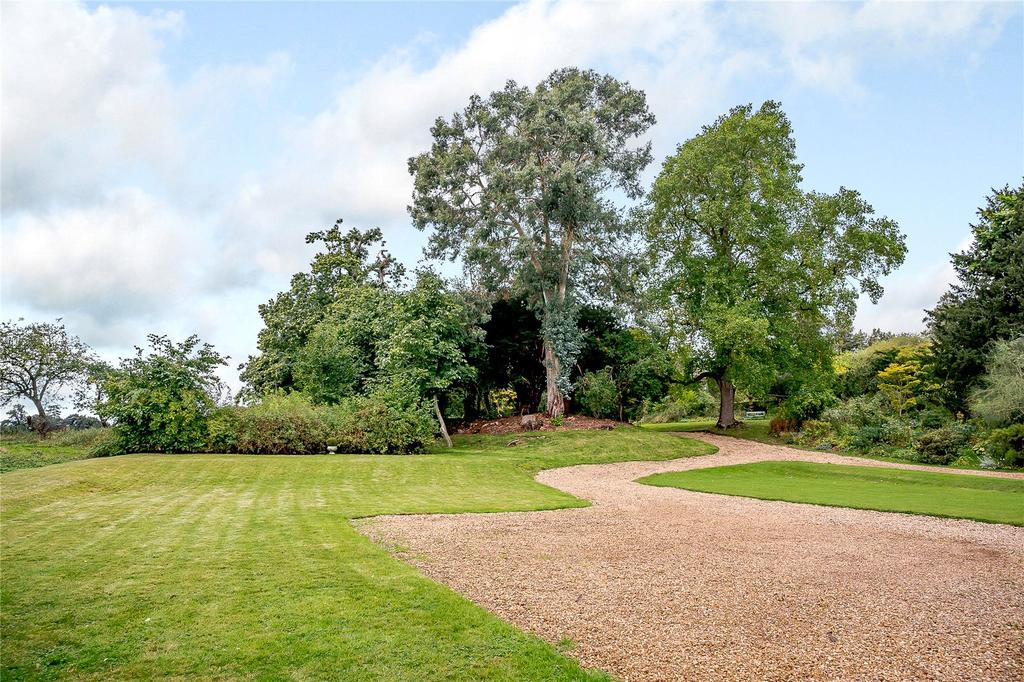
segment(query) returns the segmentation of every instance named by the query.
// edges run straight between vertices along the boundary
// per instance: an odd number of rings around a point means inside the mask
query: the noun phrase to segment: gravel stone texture
[[[786,460],[935,470],[755,443],[702,433],[694,436],[720,448],[714,455],[668,461],[575,466],[541,472],[536,480],[593,502],[588,508],[540,512],[377,517],[359,522],[358,527],[377,542],[402,549],[397,555],[505,620],[552,643],[573,641],[568,653],[589,668],[602,668],[622,680],[1024,680],[1024,528],[959,520],[748,499],[641,485],[635,479],[654,473],[768,460]],[[966,475],[1024,476],[991,472],[962,472]]]

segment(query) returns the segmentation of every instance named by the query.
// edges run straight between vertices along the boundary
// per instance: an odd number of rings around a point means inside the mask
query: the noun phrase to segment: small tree
[[[118,447],[122,452],[189,452],[201,449],[206,441],[208,416],[215,408],[221,385],[215,372],[218,367],[227,364],[226,359],[194,335],[176,345],[165,336],[150,334],[148,338],[150,347],[149,354],[136,347],[136,357],[122,359],[118,367],[109,372],[103,384],[107,399],[100,405],[99,415],[113,421]]]
[[[836,194],[806,193],[800,189],[802,166],[797,163],[791,125],[778,103],[766,102],[756,112],[751,105],[736,107],[681,146],[666,162],[652,189],[649,228],[652,260],[659,269],[659,286],[654,291],[672,334],[690,351],[690,380],[715,379],[720,393],[719,427],[734,426],[734,400],[737,387],[753,394],[765,393],[783,373],[791,386],[832,372],[833,335],[850,328],[859,294],[865,292],[876,302],[883,290],[877,279],[902,263],[907,248],[894,220],[873,217],[873,209],[854,191],[842,187]]]
[[[32,420],[33,427],[43,436],[51,419],[48,410],[59,397],[63,388],[75,382],[83,375],[90,353],[89,347],[78,338],[69,333],[59,318],[56,323],[36,323],[22,324],[21,320],[0,323],[0,404],[19,398],[24,398],[32,402],[38,412],[38,418]]]
[[[917,393],[923,381],[918,376],[921,366],[913,360],[901,363],[892,363],[878,373],[878,388],[889,400],[891,405],[899,418],[902,419],[904,412],[918,404]]]
[[[435,258],[461,259],[470,276],[488,291],[524,291],[541,316],[548,413],[555,417],[564,412],[571,370],[582,343],[576,320],[576,305],[589,294],[630,288],[636,275],[629,267],[630,226],[608,196],[616,189],[632,199],[641,196],[639,173],[651,161],[650,144],[633,144],[654,122],[643,93],[609,76],[567,67],[554,72],[534,89],[521,87],[513,81],[485,99],[474,94],[465,110],[447,120],[439,118],[431,130],[434,140],[431,150],[408,161],[415,181],[411,216],[418,229],[433,228],[426,254]]]

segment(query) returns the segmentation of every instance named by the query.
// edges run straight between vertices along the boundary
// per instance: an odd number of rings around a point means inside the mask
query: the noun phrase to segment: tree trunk
[[[551,419],[565,413],[565,401],[557,381],[560,371],[560,362],[549,343],[544,342],[544,362],[546,373],[546,386],[547,398],[546,413]]]
[[[731,382],[723,378],[716,379],[720,394],[720,409],[717,427],[723,429],[732,427],[737,424],[734,414],[734,409],[735,387]]]
[[[452,448],[453,444],[448,432],[446,426],[439,404],[438,398],[435,395],[434,402],[435,412],[438,420],[442,436],[445,441],[448,448]]]
[[[28,421],[30,428],[35,431],[40,438],[46,438],[49,424],[49,420],[41,400],[34,398],[30,398],[37,410],[37,415],[34,420],[30,418]]]

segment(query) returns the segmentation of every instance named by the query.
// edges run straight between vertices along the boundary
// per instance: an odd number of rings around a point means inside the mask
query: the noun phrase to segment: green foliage
[[[511,416],[514,412],[517,398],[516,392],[510,388],[504,389],[492,389],[488,394],[488,400],[494,411],[494,415],[499,418]]]
[[[837,403],[837,398],[831,389],[822,387],[810,382],[798,387],[795,392],[786,398],[779,406],[777,413],[781,418],[794,420],[799,423],[818,417],[826,410]]]
[[[998,341],[1013,339],[1024,335],[1024,184],[1015,188],[1008,186],[992,192],[978,213],[978,221],[971,226],[974,240],[966,251],[952,255],[952,264],[959,278],[942,297],[934,309],[928,312],[930,333],[934,340],[934,351],[947,405],[955,411],[963,411],[971,394],[985,371],[990,354]]]
[[[898,416],[902,417],[903,412],[907,409],[917,405],[916,393],[922,382],[917,376],[920,368],[914,363],[908,362],[906,363],[893,363],[878,373],[879,389],[889,400],[891,405],[896,412]]]
[[[437,399],[456,386],[464,386],[475,380],[476,372],[467,359],[467,349],[480,343],[481,335],[470,310],[460,298],[446,290],[444,281],[435,273],[425,270],[418,273],[416,287],[401,295],[391,317],[381,320],[386,329],[377,343],[379,373],[377,382],[398,382],[412,387],[416,395],[425,399]]]
[[[701,385],[690,385],[679,387],[674,387],[669,395],[658,401],[653,401],[646,407],[642,422],[653,424],[662,424],[709,416],[713,415],[718,410],[718,400],[713,396]]]
[[[650,143],[635,144],[654,122],[643,93],[612,77],[568,67],[554,72],[533,90],[512,82],[485,98],[474,94],[466,108],[447,119],[439,118],[432,129],[432,149],[409,160],[409,169],[415,178],[411,216],[418,229],[432,229],[427,255],[436,258],[460,259],[474,281],[491,293],[510,291],[524,294],[542,317],[549,411],[560,414],[579,338],[573,329],[575,303],[589,296],[624,292],[636,281],[630,251],[633,226],[611,200],[616,190],[633,200],[641,196],[640,173],[651,160]]]
[[[207,419],[214,409],[221,385],[214,371],[227,362],[210,344],[202,344],[196,335],[176,345],[166,337],[152,334],[148,336],[151,351],[147,354],[139,347],[135,357],[122,359],[119,366],[108,373],[103,383],[106,399],[99,407],[100,415],[113,421],[116,443],[111,449],[121,452],[191,452],[203,450],[207,439]]]
[[[873,335],[882,337],[861,348],[839,354],[835,359],[836,385],[837,395],[842,399],[876,392],[878,388],[878,373],[897,360],[898,356],[918,361],[923,368],[931,372],[933,362],[931,357],[930,342],[924,337],[917,335],[885,335],[875,330]],[[935,383],[934,379],[929,373],[928,382]]]
[[[974,414],[993,425],[1018,422],[1024,422],[1024,335],[1011,341],[1002,341],[995,343],[987,365],[987,370],[972,398],[971,407]]]
[[[301,394],[295,393],[268,394],[260,403],[245,407],[224,407],[217,410],[209,419],[207,451],[252,454],[325,454],[330,444],[340,453],[403,454],[419,452],[432,442],[434,430],[432,417],[427,410],[396,403],[393,396],[351,397],[336,405],[317,405]]]
[[[762,394],[783,375],[791,386],[819,379],[831,372],[832,336],[850,326],[859,293],[867,293],[875,302],[883,292],[878,280],[902,262],[907,248],[894,220],[873,216],[873,209],[854,191],[842,188],[834,195],[803,192],[790,122],[776,102],[766,102],[756,111],[750,106],[736,107],[679,148],[666,162],[652,189],[649,223],[650,253],[660,272],[656,298],[666,311],[671,331],[680,343],[692,349],[690,375],[713,377],[728,390],[731,383],[751,394]],[[719,421],[730,421],[724,412]]]
[[[604,411],[609,418],[632,420],[641,418],[652,404],[662,400],[669,391],[674,373],[673,358],[667,346],[667,341],[639,328],[624,328],[612,309],[585,305],[581,310],[580,323],[585,335],[585,342],[577,363],[580,374],[607,372],[615,387],[614,407]],[[581,404],[579,396],[576,396],[577,405]],[[579,387],[582,375],[576,379]]]
[[[1007,427],[992,430],[986,433],[981,441],[981,450],[986,454],[994,459],[997,465],[1007,467],[1024,467],[1024,424],[1015,424]]]
[[[950,464],[968,451],[970,443],[971,429],[968,425],[955,424],[927,431],[920,435],[914,444],[914,460],[931,464]]]
[[[321,244],[323,250],[314,255],[309,271],[294,274],[289,288],[258,308],[265,325],[257,340],[258,354],[240,366],[240,377],[246,385],[242,396],[251,401],[277,388],[292,389],[296,383],[296,363],[314,328],[325,318],[333,303],[343,300],[345,291],[354,286],[365,286],[383,289],[399,285],[405,277],[405,268],[387,252],[380,229],[342,231],[340,218],[331,229],[307,234],[306,243]],[[318,359],[306,357],[301,373],[309,371]],[[341,350],[335,345],[328,345],[327,349],[336,359]],[[344,373],[344,369],[328,364],[329,371]],[[328,389],[326,398],[332,399],[338,397]]]
[[[595,372],[587,372],[577,381],[575,401],[581,412],[593,417],[614,419],[618,417],[619,400],[617,387],[610,366]]]

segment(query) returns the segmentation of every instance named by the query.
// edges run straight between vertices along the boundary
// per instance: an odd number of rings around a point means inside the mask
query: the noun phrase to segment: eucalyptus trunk
[[[561,364],[550,343],[545,340],[544,347],[544,362],[546,373],[546,389],[547,399],[546,412],[551,419],[565,413],[565,399],[559,386],[558,381],[561,369]]]

